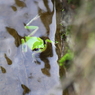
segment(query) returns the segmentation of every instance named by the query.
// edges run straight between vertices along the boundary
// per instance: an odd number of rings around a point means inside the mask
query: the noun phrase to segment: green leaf
[[[74,56],[74,54],[70,51],[68,49],[68,53],[67,53],[62,57],[60,58],[59,63],[63,63],[67,60],[72,60]]]
[[[63,63],[60,63],[59,66],[63,66]]]
[[[56,41],[55,41],[56,44],[60,42]]]
[[[62,26],[62,23],[59,24]]]
[[[70,60],[71,58],[70,54],[68,53],[64,55],[59,61],[61,63],[67,60]]]
[[[68,3],[72,3],[70,2],[74,0],[68,0]]]
[[[64,9],[61,10],[64,11]]]
[[[30,29],[35,29],[39,27],[37,26],[26,26],[23,28]]]

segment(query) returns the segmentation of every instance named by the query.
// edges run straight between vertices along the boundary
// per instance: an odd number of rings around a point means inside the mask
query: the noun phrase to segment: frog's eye
[[[38,51],[40,49],[36,48],[34,49],[32,50],[34,51]]]
[[[44,48],[39,48],[42,49]]]

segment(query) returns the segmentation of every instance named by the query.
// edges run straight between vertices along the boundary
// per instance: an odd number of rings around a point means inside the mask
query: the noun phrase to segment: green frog
[[[37,15],[36,17],[33,18],[28,24],[27,23],[25,27],[26,29],[34,29],[34,31],[32,33],[27,36],[26,35],[24,39],[21,39],[21,42],[22,42],[22,52],[27,52],[27,47],[33,51],[33,50],[37,49],[38,51],[37,51],[37,54],[38,52],[42,52],[46,50],[47,44],[44,44],[48,42],[52,43],[52,41],[48,39],[45,40],[45,43],[44,42],[43,39],[39,38],[39,37],[35,37],[35,36],[33,37],[32,35],[40,28],[38,26],[29,26],[30,23],[37,19],[38,17],[41,17]],[[32,37],[31,36],[32,36]]]

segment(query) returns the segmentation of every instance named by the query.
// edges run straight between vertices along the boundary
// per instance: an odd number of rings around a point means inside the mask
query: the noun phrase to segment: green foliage
[[[74,0],[68,0],[68,3],[72,3],[70,2]]]
[[[81,0],[67,0],[68,4],[72,4],[76,6],[80,6]]]
[[[65,30],[65,32],[61,32],[61,37],[62,37],[65,42],[67,38],[67,37],[71,35],[71,32],[72,26],[67,26]]]
[[[60,42],[56,41],[55,41],[56,44]]]
[[[65,9],[62,9],[62,13],[64,10]]]
[[[68,60],[72,60],[74,56],[72,52],[69,50],[68,51],[64,56],[60,58],[59,62],[60,64],[58,65],[63,66],[65,61]]]
[[[68,26],[66,29],[66,31],[65,35],[68,36],[71,32],[71,30],[72,26]]]
[[[94,38],[95,40],[95,35],[94,31],[91,31],[91,34],[89,34],[87,46],[90,48],[93,48],[94,43],[95,45],[95,41]]]

